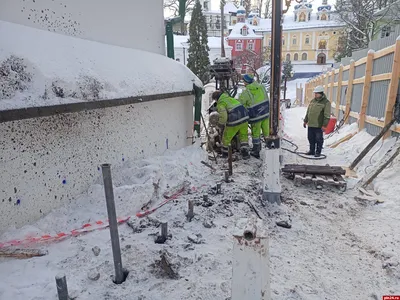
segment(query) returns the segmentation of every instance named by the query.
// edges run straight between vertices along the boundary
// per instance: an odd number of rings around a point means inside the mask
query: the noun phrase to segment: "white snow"
[[[4,110],[37,106],[72,103],[95,100],[120,98],[178,92],[191,91],[194,83],[201,86],[200,80],[188,69],[183,65],[164,56],[138,50],[118,47],[62,35],[6,22],[0,21],[0,40],[3,41],[0,46],[0,64],[12,54],[22,59],[32,77],[27,89],[23,91],[17,91],[7,98],[3,96],[0,100],[0,109]],[[64,89],[64,98],[58,97],[53,93],[52,83]],[[99,94],[95,95],[90,94],[93,85],[97,86]],[[1,80],[0,85],[4,85],[4,79]],[[97,85],[92,83],[97,81]]]
[[[251,25],[247,23],[238,23],[231,27],[229,27],[233,30],[229,33],[228,39],[230,38],[253,39],[262,39],[262,36],[255,33],[255,31],[259,27]],[[247,35],[243,35],[241,32],[242,28],[246,26],[248,29],[248,33]]]
[[[142,161],[128,162],[128,166],[113,168],[114,190],[118,215],[133,215],[152,197],[154,190],[153,183],[160,181],[160,193],[186,179],[197,189],[168,204],[140,222],[134,215],[132,220],[139,232],[135,232],[126,224],[119,225],[123,265],[131,272],[123,285],[113,285],[110,276],[114,271],[109,233],[108,229],[68,239],[59,243],[41,246],[50,253],[43,257],[24,260],[0,258],[0,299],[56,299],[55,276],[61,271],[66,272],[70,292],[79,300],[112,299],[172,300],[199,299],[206,300],[227,299],[230,295],[232,272],[232,232],[237,219],[255,214],[245,202],[252,201],[268,226],[270,241],[271,287],[273,300],[300,299],[315,300],[382,299],[382,295],[400,294],[400,234],[398,227],[400,217],[399,186],[400,163],[398,159],[374,181],[373,186],[386,202],[376,205],[372,203],[361,204],[353,198],[359,193],[353,187],[357,179],[349,179],[350,187],[345,193],[332,189],[317,190],[312,187],[295,187],[291,180],[282,177],[282,205],[261,205],[259,195],[261,180],[261,162],[255,159],[234,162],[232,183],[222,183],[223,194],[217,196],[212,189],[222,178],[226,164],[220,161],[215,173],[200,163],[207,155],[197,144],[175,152],[167,150],[162,156]],[[11,229],[0,237],[0,242],[35,234],[52,234],[77,228],[86,223],[107,218],[103,187],[100,179],[69,205],[54,211],[36,223],[21,229]],[[332,141],[357,130],[356,125],[347,125],[326,141],[323,152],[329,157],[321,161],[310,161],[284,151],[284,163],[300,163],[347,166],[373,137],[363,131],[358,133],[350,140],[333,149],[327,147]],[[283,110],[285,136],[298,145],[300,151],[308,150],[307,131],[302,125],[306,107]],[[374,168],[396,139],[392,138],[376,146],[357,168],[359,179]],[[173,266],[182,278],[173,280],[160,275],[160,268],[151,266],[159,258],[162,248],[170,253]],[[153,235],[159,232],[157,221],[167,221],[172,238],[163,245],[155,244]],[[186,222],[187,200],[195,200],[195,219],[191,222]],[[292,229],[277,227],[274,222],[283,220],[292,223]],[[91,281],[87,277],[95,268],[100,274],[99,281]],[[207,194],[213,205],[208,207],[202,199],[202,194]],[[198,245],[189,241],[188,236],[204,241]],[[95,245],[102,249],[98,257],[91,250]],[[283,140],[282,146],[289,148],[289,144]],[[216,227],[205,228],[203,224],[212,225]],[[161,200],[157,197],[153,197],[154,203]]]

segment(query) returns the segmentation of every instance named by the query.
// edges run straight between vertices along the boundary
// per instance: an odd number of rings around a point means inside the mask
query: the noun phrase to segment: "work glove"
[[[304,122],[303,125],[304,129],[305,128],[307,127],[307,123]]]
[[[321,128],[323,133],[324,131],[325,133],[326,128],[324,127]]]

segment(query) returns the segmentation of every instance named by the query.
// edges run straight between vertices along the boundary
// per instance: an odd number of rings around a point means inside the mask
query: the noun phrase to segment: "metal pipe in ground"
[[[55,277],[57,289],[58,297],[59,300],[69,300],[67,284],[66,277],[66,275],[62,273],[60,274],[59,274]]]
[[[119,237],[118,228],[118,224],[116,215],[116,211],[114,198],[112,181],[111,172],[111,164],[102,164],[102,170],[104,185],[108,216],[112,247],[113,255],[115,270],[115,274],[114,283],[121,284],[124,280],[124,270],[123,272],[121,253]]]
[[[233,167],[232,165],[233,161],[232,154],[232,148],[230,145],[228,148],[228,166],[229,176],[232,176],[233,172]]]

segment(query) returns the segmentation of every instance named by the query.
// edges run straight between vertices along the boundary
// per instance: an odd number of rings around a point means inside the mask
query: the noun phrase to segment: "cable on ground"
[[[295,143],[291,142],[291,141],[284,138],[281,139],[287,142],[292,145],[295,149],[293,150],[287,148],[281,147],[281,149],[297,155],[300,157],[311,160],[320,160],[325,159],[328,157],[322,153],[320,157],[314,157],[306,155],[306,153],[300,152],[298,152],[298,148],[299,148]]]

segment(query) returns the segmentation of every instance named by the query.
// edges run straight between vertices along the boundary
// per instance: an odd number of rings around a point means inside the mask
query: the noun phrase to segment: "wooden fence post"
[[[331,103],[335,101],[335,99],[333,99],[333,92],[335,80],[335,70],[331,71],[331,76],[330,80],[331,78],[330,84],[329,95],[329,99],[331,102]]]
[[[396,41],[391,75],[390,82],[388,89],[384,123],[386,125],[392,120],[393,116],[393,112],[396,101],[397,94],[399,82],[400,72],[400,35]],[[390,136],[391,132],[390,130],[382,137],[385,139]]]
[[[365,73],[364,80],[364,84],[362,94],[362,99],[360,111],[359,127],[359,131],[363,130],[365,125],[366,113],[368,105],[370,93],[373,64],[374,54],[374,50],[370,49],[368,52],[366,63]]]
[[[343,70],[343,65],[341,64],[339,69],[338,82],[337,88],[336,103],[336,114],[335,116],[339,119],[340,106],[341,92],[342,88]]]
[[[347,116],[345,123],[348,124],[349,120],[349,116],[351,109],[352,96],[353,86],[354,75],[355,67],[355,61],[352,59],[350,62],[349,74],[348,77],[348,84],[346,94],[346,101],[345,116]]]

